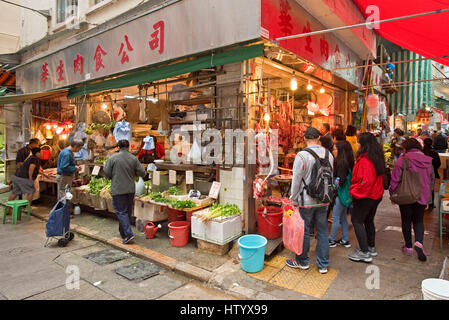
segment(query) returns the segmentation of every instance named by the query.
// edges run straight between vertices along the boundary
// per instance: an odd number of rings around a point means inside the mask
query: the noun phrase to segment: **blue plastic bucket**
[[[239,257],[241,262],[241,266],[244,271],[250,273],[254,273],[259,272],[263,269],[264,263],[265,254],[265,250],[267,242],[266,238],[260,235],[253,234],[243,236],[238,239],[238,243],[240,248],[240,252]]]

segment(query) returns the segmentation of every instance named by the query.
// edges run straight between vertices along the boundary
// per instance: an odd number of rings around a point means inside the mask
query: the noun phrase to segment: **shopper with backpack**
[[[341,245],[347,248],[351,247],[348,236],[348,224],[346,216],[348,211],[348,209],[352,202],[352,199],[349,193],[349,189],[351,184],[352,172],[354,164],[354,156],[351,144],[347,141],[338,141],[335,145],[336,149],[333,154],[336,159],[334,167],[335,179],[337,187],[337,195],[333,209],[332,216],[332,223],[331,232],[329,238],[329,245],[332,249],[338,245]],[[341,225],[342,231],[342,238],[339,240],[335,240],[340,226]]]
[[[411,138],[404,141],[402,145],[405,152],[397,161],[393,170],[390,189],[391,200],[399,204],[401,214],[402,228],[405,244],[401,250],[408,255],[413,255],[411,228],[412,223],[415,235],[415,239],[414,248],[418,255],[419,261],[426,261],[427,258],[423,248],[424,228],[423,218],[426,207],[432,202],[431,197],[434,180],[434,174],[431,157],[427,156],[422,152],[421,144],[415,139]],[[400,185],[405,183],[408,185]],[[409,176],[405,177],[406,173]]]
[[[309,269],[309,259],[308,254],[310,247],[310,234],[312,221],[315,221],[317,231],[316,262],[320,273],[324,274],[328,272],[329,260],[329,251],[328,232],[327,211],[329,203],[333,200],[334,196],[333,181],[333,157],[331,153],[320,145],[320,133],[316,128],[310,127],[306,131],[304,136],[307,148],[298,153],[294,161],[291,194],[291,199],[295,206],[299,206],[299,211],[301,216],[304,221],[305,228],[302,254],[286,261],[287,266],[294,268],[299,268],[305,270]]]
[[[358,147],[357,160],[354,166],[350,189],[350,194],[353,199],[353,209],[351,219],[360,248],[355,252],[349,255],[349,259],[356,261],[371,262],[373,256],[377,255],[375,244],[375,229],[374,220],[378,205],[381,202],[384,191],[383,180],[383,175],[385,171],[385,160],[382,148],[372,133],[362,133],[358,140]]]

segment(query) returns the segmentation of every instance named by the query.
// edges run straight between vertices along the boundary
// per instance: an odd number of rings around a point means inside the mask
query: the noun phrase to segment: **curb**
[[[184,262],[179,262],[175,259],[155,251],[143,247],[139,245],[133,244],[125,245],[121,243],[121,239],[115,238],[107,239],[99,235],[97,231],[93,231],[87,228],[73,224],[72,225],[72,230],[78,233],[101,242],[109,245],[123,251],[131,253],[133,255],[156,264],[167,269],[183,274],[191,278],[207,283],[212,277],[214,273],[200,268]],[[31,215],[41,220],[48,221],[48,218],[45,217],[32,212]]]

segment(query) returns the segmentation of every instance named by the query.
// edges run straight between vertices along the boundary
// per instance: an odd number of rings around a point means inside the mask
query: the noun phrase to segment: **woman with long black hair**
[[[374,219],[379,203],[381,202],[384,191],[383,180],[383,175],[385,171],[385,160],[382,147],[377,141],[375,136],[370,133],[362,133],[358,140],[358,147],[357,160],[354,167],[350,190],[350,194],[353,200],[352,222],[360,248],[356,252],[349,255],[349,258],[353,261],[358,261],[371,262],[373,256],[377,256],[375,245],[375,230]]]
[[[337,189],[337,195],[332,213],[332,223],[331,232],[329,236],[329,246],[332,248],[337,246],[337,244],[348,248],[351,246],[348,237],[348,224],[346,216],[349,207],[352,201],[352,199],[349,193],[349,188],[351,184],[352,171],[354,166],[354,156],[351,144],[347,141],[337,141],[335,145],[333,154],[335,159],[334,174],[335,179],[339,179],[339,183]],[[342,229],[342,238],[339,240],[336,239],[340,224]]]

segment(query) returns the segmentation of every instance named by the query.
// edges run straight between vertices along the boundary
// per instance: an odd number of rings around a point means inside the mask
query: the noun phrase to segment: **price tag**
[[[101,168],[100,166],[94,166],[92,173],[92,175],[96,176],[98,175]]]
[[[80,169],[79,174],[86,174],[87,173],[86,170],[86,165],[80,165]]]
[[[158,171],[154,171],[153,174],[153,185],[155,185],[159,186],[160,184],[160,172]]]
[[[186,183],[187,185],[191,185],[194,184],[193,179],[193,171],[186,171]]]
[[[169,170],[169,183],[172,184],[176,184],[177,180],[176,182],[176,171],[174,170]]]
[[[220,192],[221,183],[219,182],[214,181],[211,188],[209,193],[209,197],[214,198],[212,199],[216,199],[218,198],[219,190]]]

